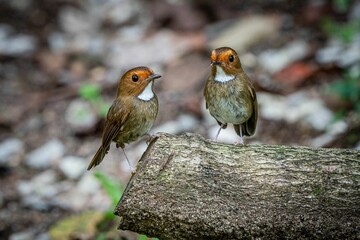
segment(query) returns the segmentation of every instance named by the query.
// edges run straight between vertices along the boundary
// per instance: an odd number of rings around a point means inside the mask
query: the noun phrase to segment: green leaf
[[[138,240],[146,240],[149,238],[145,235],[139,235],[138,238]]]
[[[328,17],[323,19],[321,25],[324,32],[328,35],[337,38],[345,43],[347,43],[351,42],[358,32],[358,30],[360,27],[360,22],[359,20],[355,20],[347,23],[338,23]]]
[[[138,238],[138,240],[149,240],[147,239],[156,240],[160,240],[157,238],[149,238],[145,235],[139,235]]]
[[[109,178],[109,177],[98,171],[94,174],[98,180],[103,188],[111,199],[114,207],[115,206],[116,206],[123,193],[124,189],[123,188],[120,184]]]
[[[100,88],[98,85],[92,84],[85,84],[81,86],[80,87],[79,92],[80,96],[86,100],[90,101],[94,101],[100,98]]]
[[[344,12],[348,10],[351,4],[351,0],[335,0],[333,1],[335,9],[339,11],[340,12]]]
[[[89,211],[91,212],[83,212],[78,215],[74,215],[61,219],[51,226],[48,232],[50,239],[58,240],[67,239],[71,239],[71,236],[81,236],[83,235],[90,236],[90,238],[94,237],[97,233],[97,226],[103,219],[103,213],[101,212]]]
[[[100,233],[96,238],[96,240],[106,240],[106,234],[104,233]]]
[[[101,101],[97,104],[96,105],[96,109],[98,113],[101,117],[106,117],[106,116],[111,105],[110,104],[103,101]]]
[[[329,85],[329,90],[339,96],[341,100],[345,101],[350,104],[352,109],[356,111],[354,112],[360,113],[360,71],[350,71],[350,70],[343,74],[343,79],[334,82]],[[336,119],[341,119],[346,115],[344,111],[343,111],[336,113]]]

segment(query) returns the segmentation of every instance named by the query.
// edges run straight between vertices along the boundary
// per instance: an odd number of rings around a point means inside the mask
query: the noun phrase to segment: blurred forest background
[[[232,47],[238,52],[244,68],[252,80],[257,92],[260,114],[256,136],[245,139],[247,144],[279,144],[318,147],[360,148],[360,1],[340,0],[299,1],[295,0],[244,1],[184,0],[96,0],[84,1],[54,0],[0,1],[0,229],[0,238],[13,240],[36,239],[146,239],[146,236],[116,229],[118,219],[111,213],[130,177],[130,170],[121,151],[113,146],[103,163],[94,170],[87,172],[85,168],[100,144],[103,119],[116,94],[117,82],[122,74],[130,68],[141,65],[149,66],[163,76],[156,84],[155,89],[160,101],[159,114],[151,133],[162,132],[177,134],[184,132],[196,132],[207,138],[214,138],[218,125],[205,109],[202,91],[209,71],[211,49],[224,46]],[[127,154],[135,166],[146,147],[145,140],[127,146]],[[219,142],[234,143],[239,139],[231,126],[220,134]]]

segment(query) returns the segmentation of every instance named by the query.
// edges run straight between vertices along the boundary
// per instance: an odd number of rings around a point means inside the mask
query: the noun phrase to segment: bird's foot
[[[158,133],[153,134],[147,133],[143,136],[145,136],[149,139],[146,140],[146,143],[148,146],[153,139],[158,139],[156,138],[160,137],[160,135],[162,134]]]
[[[121,143],[116,143],[116,148],[123,148],[124,149],[125,148],[125,144]]]
[[[241,138],[239,142],[236,142],[233,144],[238,145],[245,145],[243,139]]]
[[[132,174],[136,173],[135,172],[135,171],[134,167],[130,164],[129,163],[129,167]]]

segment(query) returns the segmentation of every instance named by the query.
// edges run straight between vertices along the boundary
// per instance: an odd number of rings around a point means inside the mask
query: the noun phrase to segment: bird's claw
[[[160,135],[160,133],[150,134],[151,133],[147,133],[144,135],[148,137],[147,141],[146,139],[146,144],[149,145],[152,140],[159,137]]]

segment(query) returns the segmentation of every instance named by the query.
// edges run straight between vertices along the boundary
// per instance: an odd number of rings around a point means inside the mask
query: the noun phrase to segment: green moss
[[[319,185],[315,185],[313,186],[312,187],[312,194],[315,196],[321,196],[325,194],[326,190],[323,186]]]

